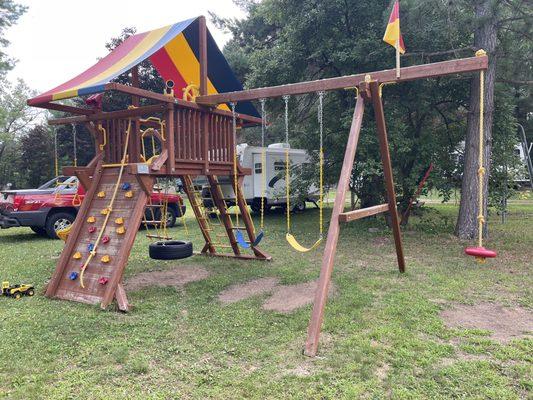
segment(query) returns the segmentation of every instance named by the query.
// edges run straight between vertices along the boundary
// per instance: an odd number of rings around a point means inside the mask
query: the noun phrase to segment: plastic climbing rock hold
[[[102,209],[100,213],[103,215],[107,215],[109,212],[109,208],[105,208],[103,209]]]
[[[124,219],[121,217],[119,217],[115,219],[115,224],[120,225],[124,224]]]
[[[92,243],[88,244],[87,248],[89,252],[93,251],[94,249],[94,245],[95,244]]]
[[[130,190],[126,192],[125,195],[126,198],[132,198],[133,196],[133,191]]]
[[[92,234],[92,233],[96,232],[97,228],[94,226],[92,226],[88,228],[88,232]]]
[[[93,216],[89,216],[87,219],[87,223],[95,223],[96,221],[95,217]]]
[[[73,256],[73,258],[77,260],[77,259],[81,259],[82,256],[80,252],[76,252]]]
[[[77,279],[79,274],[77,274],[79,273],[74,271],[69,274],[69,279],[71,280],[75,280]]]
[[[108,283],[109,279],[105,277],[100,277],[102,278],[99,278],[98,282],[99,284],[104,285]]]
[[[100,191],[99,193],[98,191],[97,197],[101,198],[105,198],[106,195],[104,191]]]
[[[126,182],[124,183],[123,183],[121,187],[123,191],[124,190],[127,191],[131,189],[131,184],[127,182]]]
[[[124,234],[126,230],[123,226],[121,226],[117,228],[116,231],[117,234]]]
[[[109,242],[110,241],[110,237],[106,235],[104,236],[103,236],[101,240],[103,244],[105,244]]]
[[[101,257],[101,262],[105,263],[109,263],[110,259],[109,255],[105,255]]]

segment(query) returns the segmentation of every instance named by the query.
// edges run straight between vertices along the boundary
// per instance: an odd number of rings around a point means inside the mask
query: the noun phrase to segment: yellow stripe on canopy
[[[165,44],[165,49],[177,69],[187,84],[195,84],[199,85],[200,81],[200,76],[199,63],[194,53],[190,47],[183,33],[181,33],[166,45]],[[208,79],[208,94],[217,94],[218,92],[212,83],[210,79]],[[229,107],[222,103],[218,108],[224,109],[229,111]]]

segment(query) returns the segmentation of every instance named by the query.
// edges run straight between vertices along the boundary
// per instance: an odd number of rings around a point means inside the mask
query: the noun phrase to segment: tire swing
[[[287,227],[286,240],[297,252],[308,252],[316,248],[320,244],[323,239],[323,173],[324,165],[323,142],[323,102],[324,92],[318,92],[318,97],[319,101],[318,110],[319,136],[320,141],[319,154],[319,237],[311,247],[305,247],[300,244],[291,232],[291,224],[290,215],[291,211],[290,206],[290,169],[289,146],[289,133],[288,110],[288,105],[290,96],[284,95],[283,99],[285,103],[285,139],[286,143],[285,158],[286,201],[286,221]]]
[[[477,218],[478,222],[478,246],[474,247],[468,247],[464,250],[466,255],[474,256],[478,263],[485,263],[487,258],[495,258],[498,252],[487,249],[483,246],[483,228],[485,223],[484,212],[483,180],[485,173],[483,152],[484,152],[484,79],[484,71],[480,70],[480,77],[479,128],[478,168],[478,214]],[[484,50],[478,50],[475,56],[480,56],[485,55]]]
[[[161,226],[161,233],[156,227],[156,235],[146,235],[150,238],[157,237],[165,239],[163,240],[156,241],[149,244],[149,257],[158,260],[171,260],[182,259],[190,257],[193,255],[193,246],[191,241],[171,240],[168,234],[167,228],[168,190],[169,185],[167,181],[164,194],[165,198],[163,201],[163,206],[160,212]],[[153,211],[153,207],[150,207],[153,221],[155,218],[155,214]],[[148,224],[145,217],[144,222],[146,229],[148,229]],[[180,214],[185,222],[185,217],[181,213],[181,206],[180,208]],[[186,233],[188,234],[187,226],[185,224]]]

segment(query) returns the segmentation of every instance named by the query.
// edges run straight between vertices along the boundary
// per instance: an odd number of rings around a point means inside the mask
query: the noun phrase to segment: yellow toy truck
[[[32,297],[35,293],[34,285],[23,284],[19,285],[10,285],[8,281],[2,282],[1,294],[4,296],[13,297],[16,299],[20,299],[23,295]]]

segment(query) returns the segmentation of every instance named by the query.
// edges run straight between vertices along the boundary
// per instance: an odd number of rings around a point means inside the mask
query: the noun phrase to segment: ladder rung
[[[161,221],[143,221],[143,223],[148,224],[160,224],[163,222]]]
[[[155,235],[149,234],[145,236],[149,238],[154,238],[167,240],[171,240],[173,238],[168,236]]]
[[[246,230],[246,227],[238,226],[232,226],[231,229],[234,230]]]

